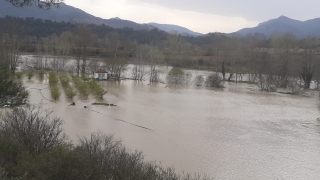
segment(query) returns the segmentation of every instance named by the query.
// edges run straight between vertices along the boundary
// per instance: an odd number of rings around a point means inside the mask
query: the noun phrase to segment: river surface
[[[165,166],[174,166],[178,172],[184,171],[189,172],[205,173],[217,179],[320,179],[320,123],[319,98],[314,96],[305,97],[263,92],[259,91],[256,85],[225,83],[223,89],[219,89],[191,86],[169,87],[165,84],[151,84],[127,80],[119,82],[107,81],[101,83],[108,91],[103,102],[116,104],[116,107],[92,106],[90,104],[97,101],[94,97],[90,97],[86,100],[76,99],[76,107],[71,107],[63,95],[58,102],[52,102],[46,81],[40,83],[34,77],[32,81],[24,81],[30,92],[30,104],[42,104],[44,108],[53,110],[53,114],[65,119],[64,128],[69,138],[76,143],[79,136],[87,136],[92,132],[100,131],[109,134],[114,134],[116,138],[122,139],[124,145],[133,150],[138,149],[144,152],[146,160],[158,160]],[[191,71],[193,75],[210,73],[203,71]],[[89,105],[89,109],[83,109],[84,105]]]

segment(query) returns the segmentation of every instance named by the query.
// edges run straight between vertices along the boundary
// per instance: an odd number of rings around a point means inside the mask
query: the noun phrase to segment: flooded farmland
[[[147,160],[156,160],[167,166],[173,166],[179,171],[206,173],[217,179],[319,179],[320,164],[318,160],[320,156],[320,135],[319,106],[320,102],[317,97],[305,97],[263,92],[259,91],[255,85],[224,83],[225,89],[215,89],[191,86],[185,87],[168,87],[164,84],[150,85],[146,82],[137,82],[129,80],[119,82],[113,81],[100,82],[107,91],[104,102],[116,104],[116,107],[96,106],[90,104],[97,101],[94,97],[90,97],[86,100],[76,99],[76,107],[67,106],[71,103],[63,95],[58,102],[52,102],[46,82],[40,83],[35,79],[34,81],[24,81],[31,95],[30,104],[42,104],[44,108],[54,110],[53,114],[65,119],[64,129],[70,138],[76,143],[79,136],[86,136],[93,132],[112,133],[131,149],[143,150]],[[207,72],[191,71],[194,75]],[[89,105],[89,109],[84,109],[84,105]]]

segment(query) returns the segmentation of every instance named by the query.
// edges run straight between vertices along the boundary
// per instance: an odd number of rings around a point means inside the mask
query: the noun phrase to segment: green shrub
[[[65,88],[65,92],[68,99],[73,100],[73,99],[76,95],[76,93],[73,89],[73,88],[69,86],[66,90]]]
[[[50,87],[53,86],[57,86],[58,82],[58,80],[56,72],[50,72],[49,75],[49,83]]]
[[[17,79],[21,80],[24,74],[23,72],[15,72],[15,75]]]
[[[45,78],[44,77],[45,71],[41,70],[39,71],[38,72],[38,76],[41,81]]]
[[[183,70],[182,69],[173,67],[168,74],[166,80],[167,78],[167,83],[169,84],[176,85],[180,85],[185,83],[185,74]]]
[[[56,101],[59,99],[61,94],[59,88],[56,86],[52,86],[50,89],[52,98]]]
[[[105,91],[103,87],[95,80],[92,80],[88,82],[90,88],[92,93],[93,94],[97,96],[101,99],[103,99],[103,95],[104,95],[108,92],[106,91]]]
[[[77,89],[81,96],[85,97],[86,99],[90,94],[90,86],[89,84],[84,82],[83,79],[80,78],[76,76],[71,77],[73,78],[73,81]]]
[[[68,88],[69,86],[70,80],[68,75],[63,73],[59,75],[60,81],[62,85],[63,88]]]
[[[31,80],[34,75],[34,71],[29,71],[27,74],[28,80]]]

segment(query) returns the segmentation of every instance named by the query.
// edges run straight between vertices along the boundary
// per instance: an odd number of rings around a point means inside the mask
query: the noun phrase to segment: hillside
[[[175,25],[166,24],[150,23],[149,24],[149,25],[153,26],[159,29],[169,33],[180,34],[184,36],[202,36],[203,34],[192,31],[184,27],[179,26]]]
[[[301,21],[295,20],[284,16],[280,16],[280,17],[276,19],[272,19],[268,21],[260,23],[257,27],[251,28],[245,28],[231,34],[235,34],[246,35],[250,33],[254,34],[255,33],[260,33],[264,34],[268,36],[272,35],[275,32],[286,33],[288,32],[293,34],[297,37],[300,38],[304,38],[310,36],[320,37],[320,18],[312,19],[313,20]]]
[[[115,28],[123,28],[128,27],[137,30],[147,29],[148,30],[155,29],[149,25],[143,24],[139,24],[132,21],[124,20],[118,18],[106,19],[99,18],[89,14],[82,10],[68,5],[64,3],[60,4],[59,8],[52,8],[48,10],[40,9],[34,6],[19,8],[13,6],[8,2],[2,0],[0,3],[0,17],[10,16],[24,18],[29,17],[38,18],[46,20],[50,20],[60,22],[64,21],[74,23],[90,23],[99,25],[102,24]]]
[[[170,33],[174,32],[186,36],[198,36],[203,34],[194,32],[186,28],[180,26],[174,25],[167,25],[154,23],[144,24],[135,23],[135,22],[118,18],[104,19],[89,14],[82,10],[68,5],[64,3],[60,4],[59,8],[52,8],[48,10],[40,9],[34,6],[19,8],[13,6],[8,2],[4,1],[0,1],[0,17],[10,16],[24,18],[28,17],[32,17],[36,19],[39,18],[45,20],[50,20],[60,22],[64,21],[74,23],[89,23],[99,25],[104,24],[111,27],[116,28],[132,28],[135,30],[151,30],[155,28]]]

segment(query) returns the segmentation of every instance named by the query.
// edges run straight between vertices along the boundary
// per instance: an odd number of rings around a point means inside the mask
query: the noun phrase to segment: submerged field
[[[112,133],[118,138],[122,139],[124,143],[128,148],[142,150],[145,154],[147,159],[161,161],[164,166],[173,166],[179,171],[207,173],[211,176],[220,179],[315,179],[319,178],[320,163],[316,160],[320,158],[319,147],[320,123],[317,119],[320,113],[319,108],[320,100],[316,97],[305,97],[263,92],[259,91],[256,85],[225,83],[223,89],[188,86],[180,87],[168,87],[164,84],[150,85],[144,82],[126,81],[112,81],[99,82],[108,92],[102,100],[89,94],[87,99],[76,96],[74,100],[77,106],[68,106],[71,102],[62,92],[60,100],[52,101],[47,80],[40,82],[36,79],[23,81],[30,92],[30,104],[42,104],[44,108],[53,110],[55,115],[62,117],[65,121],[64,127],[71,140],[76,141],[78,136],[85,136],[97,131]],[[95,102],[110,104],[115,104],[118,106],[104,106],[90,105]],[[198,71],[192,71],[194,78]],[[84,106],[90,106],[86,110]]]

